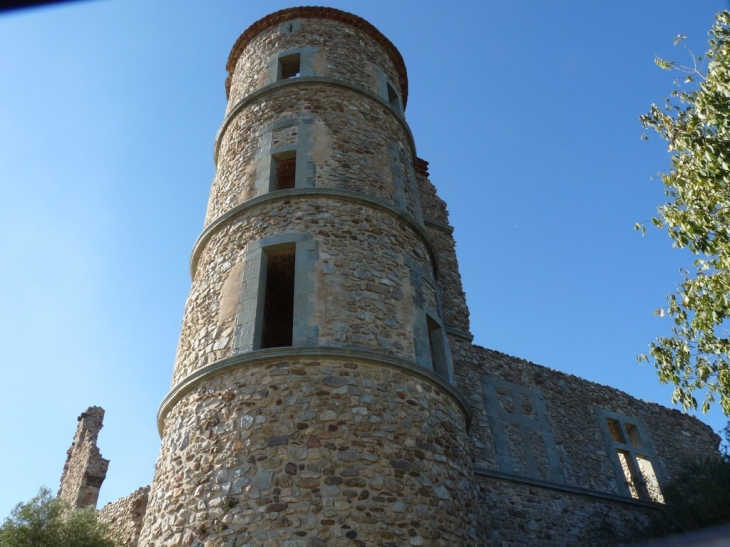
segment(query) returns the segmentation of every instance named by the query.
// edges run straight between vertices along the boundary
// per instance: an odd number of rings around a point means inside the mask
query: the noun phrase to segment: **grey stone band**
[[[447,334],[462,338],[470,342],[472,342],[474,338],[473,334],[464,331],[455,327],[446,326],[445,329]]]
[[[322,84],[331,85],[348,89],[363,95],[378,103],[392,112],[405,131],[412,151],[412,165],[416,166],[416,150],[414,138],[408,125],[402,113],[400,112],[384,99],[373,93],[356,85],[347,82],[326,77],[301,76],[275,82],[257,90],[240,100],[231,110],[224,120],[216,136],[214,148],[214,162],[217,167],[219,150],[223,136],[231,123],[241,110],[253,102],[284,87],[291,85],[302,85]]]
[[[191,277],[194,278],[200,254],[207,242],[213,234],[232,220],[253,208],[271,202],[291,199],[297,197],[316,197],[332,198],[366,205],[388,213],[398,218],[410,226],[423,242],[429,254],[435,279],[438,273],[436,257],[432,243],[424,228],[420,225],[409,215],[382,200],[368,196],[362,193],[350,190],[325,188],[295,188],[286,190],[279,190],[255,197],[231,209],[216,219],[208,225],[195,242],[190,261],[190,269]]]
[[[437,373],[400,358],[359,349],[324,347],[293,347],[272,348],[245,353],[227,358],[197,370],[183,379],[174,386],[162,401],[157,415],[158,431],[162,437],[164,429],[164,421],[167,414],[178,401],[198,385],[214,376],[238,369],[255,366],[268,361],[305,358],[310,359],[349,361],[357,361],[392,368],[420,378],[429,382],[452,398],[462,413],[468,430],[471,420],[471,412],[466,399],[456,387],[450,384]]]
[[[651,508],[663,508],[662,504],[654,502],[646,501],[604,492],[597,491],[575,486],[547,481],[535,478],[521,476],[485,468],[474,467],[474,474],[478,476],[511,481],[528,485],[535,486],[596,498],[613,501],[625,504],[641,506]]]
[[[449,234],[453,233],[454,229],[451,225],[437,221],[428,217],[424,217],[423,221],[425,225],[429,227],[433,227],[441,230]]]

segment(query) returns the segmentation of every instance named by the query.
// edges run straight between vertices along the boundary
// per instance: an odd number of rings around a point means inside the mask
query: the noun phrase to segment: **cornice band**
[[[405,131],[412,151],[412,165],[417,166],[417,160],[415,140],[403,114],[397,110],[383,98],[363,88],[345,81],[333,79],[328,77],[306,76],[302,76],[274,82],[247,95],[236,104],[226,116],[216,136],[214,147],[214,161],[217,169],[218,157],[222,139],[228,127],[241,110],[253,102],[282,88],[292,85],[330,85],[349,89],[365,96],[376,102],[392,112]]]
[[[375,208],[388,213],[409,225],[423,242],[429,254],[435,278],[437,279],[438,270],[435,252],[431,241],[424,228],[417,223],[411,216],[383,201],[352,190],[325,188],[295,188],[286,190],[279,190],[255,197],[231,209],[210,223],[203,231],[194,244],[190,264],[191,277],[194,278],[200,255],[205,245],[215,233],[231,221],[252,209],[271,202],[301,197],[330,198],[359,203]]]
[[[569,493],[612,501],[625,504],[636,505],[654,509],[663,507],[662,504],[638,499],[629,498],[615,494],[604,492],[566,484],[558,483],[535,478],[522,476],[480,467],[474,467],[474,475],[495,479],[503,480],[565,492]]]
[[[168,413],[175,404],[193,389],[213,377],[234,370],[255,366],[265,362],[286,359],[299,359],[355,361],[392,368],[418,377],[429,382],[452,398],[462,413],[468,430],[471,420],[471,412],[467,401],[460,391],[436,373],[404,359],[359,349],[323,347],[282,347],[254,351],[240,354],[218,361],[195,371],[176,384],[165,397],[160,406],[157,416],[158,431],[162,437],[164,430],[164,421]]]

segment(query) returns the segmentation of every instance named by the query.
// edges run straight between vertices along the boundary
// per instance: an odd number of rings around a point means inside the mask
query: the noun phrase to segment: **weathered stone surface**
[[[547,416],[566,484],[612,494],[619,494],[619,480],[608,456],[609,449],[601,435],[601,425],[595,409],[603,409],[631,417],[643,424],[655,456],[654,467],[667,479],[676,473],[686,458],[700,458],[715,454],[720,439],[709,427],[695,418],[657,404],[639,400],[616,389],[594,383],[494,351],[475,346],[452,336],[450,340],[456,366],[458,384],[470,402],[474,417],[470,433],[471,445],[470,450],[476,466],[488,469],[499,469],[498,460],[483,381],[484,374],[542,392]]]
[[[363,21],[329,8],[302,8],[270,15],[251,27],[231,54],[227,116],[216,143],[216,168],[203,233],[194,251],[192,288],[186,305],[170,397],[163,406],[161,450],[142,527],[146,489],[102,509],[102,518],[121,531],[126,547],[266,547],[583,545],[612,546],[629,542],[655,508],[634,498],[618,460],[609,420],[624,420],[641,438],[625,450],[647,458],[662,481],[677,473],[683,459],[717,455],[717,436],[695,419],[615,390],[471,344],[467,306],[446,205],[437,195],[424,160],[414,158],[414,147],[397,95],[406,92],[405,70],[391,44]],[[293,349],[258,351],[265,289],[265,248],[275,256],[282,246],[295,249]],[[78,491],[86,460],[70,453],[62,491]],[[300,54],[300,76],[276,82],[279,61]],[[276,183],[278,165],[295,157],[294,188]],[[467,430],[462,394],[471,408],[471,427]]]
[[[312,47],[316,49],[314,63],[316,75],[350,83],[376,94],[380,92],[378,75],[376,69],[383,71],[390,82],[399,82],[398,74],[387,52],[367,34],[352,26],[337,23],[329,19],[298,19],[299,29],[294,32],[287,32],[288,28],[277,25],[263,30],[251,40],[238,60],[232,76],[228,101],[229,109],[248,94],[273,82],[267,78],[267,60],[280,52],[299,47]]]
[[[462,413],[451,397],[423,381],[402,372],[367,363],[350,363],[354,368],[335,361],[310,361],[298,359],[275,366],[301,370],[306,374],[272,376],[273,364],[259,365],[217,376],[183,398],[167,415],[159,462],[141,544],[147,546],[164,545],[165,530],[207,541],[252,537],[263,543],[286,537],[316,546],[318,539],[330,541],[353,532],[358,539],[374,545],[384,539],[382,525],[403,531],[391,540],[409,542],[409,529],[433,546],[473,544],[468,531],[474,530],[475,499],[468,488],[453,495],[445,485],[470,484],[472,477]],[[359,402],[332,396],[335,388],[324,383],[326,377],[348,378],[348,385],[373,396],[370,412],[383,418],[375,425],[357,414],[334,429],[318,417],[330,412],[340,415]],[[304,430],[296,428],[299,409],[295,403],[283,409],[275,403],[297,393],[306,384],[320,387],[304,404],[315,413]],[[224,496],[224,483],[211,479],[220,474],[249,478],[250,484],[234,506],[216,502]],[[415,455],[415,439],[432,446],[439,459],[419,460]],[[267,419],[247,429],[241,427],[241,414],[251,408]],[[227,449],[244,436],[247,440],[241,452],[234,455]],[[272,432],[289,438],[288,444],[271,444]],[[423,522],[416,509],[429,506],[432,517]],[[226,521],[225,530],[212,525],[201,532],[201,524]],[[400,390],[417,403],[414,407],[394,394]],[[174,450],[186,434],[191,440],[185,448]],[[177,525],[181,507],[186,507],[184,521]],[[381,494],[373,497],[368,488],[381,487]],[[175,484],[179,491],[172,499],[169,484]],[[310,446],[313,435],[321,441],[321,446]],[[307,519],[312,515],[324,515],[313,521]]]
[[[99,512],[99,519],[107,524],[112,531],[119,547],[136,547],[138,542],[147,506],[150,487],[146,486],[137,490],[128,496],[106,505]]]
[[[281,234],[306,231],[317,244],[319,259],[311,276],[314,287],[311,312],[308,316],[307,323],[318,328],[319,345],[331,347],[357,347],[415,360],[416,351],[413,324],[425,303],[414,300],[416,289],[410,282],[413,266],[423,271],[431,270],[428,249],[419,237],[390,214],[334,199],[293,198],[265,204],[238,217],[213,235],[202,252],[185,310],[173,381],[177,383],[195,370],[233,354],[233,337],[224,347],[214,348],[217,341],[230,335],[236,326],[236,315],[222,316],[219,311],[224,286],[235,276],[246,257],[246,247],[250,242]],[[399,299],[390,294],[368,290],[368,279],[389,279],[396,288],[412,297]],[[330,263],[336,270],[334,274],[325,274],[321,267]],[[434,295],[426,302],[431,309],[439,309]],[[223,272],[219,265],[227,261],[235,265]],[[327,220],[313,221],[326,212]],[[381,340],[390,340],[389,347],[384,347]],[[236,312],[246,313],[244,304]],[[342,384],[342,379],[327,379]]]
[[[100,407],[90,407],[78,417],[78,426],[71,446],[67,452],[67,457],[62,474],[58,497],[74,507],[96,507],[100,488],[105,479],[109,464],[109,460],[103,458],[97,445],[98,435],[103,426],[104,410]]]

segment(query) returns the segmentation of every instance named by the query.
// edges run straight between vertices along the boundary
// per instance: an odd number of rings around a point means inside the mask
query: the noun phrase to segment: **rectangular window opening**
[[[399,97],[393,86],[389,83],[387,84],[388,100],[392,107],[399,108],[400,106]]]
[[[651,462],[646,456],[638,454],[636,456],[640,471],[647,494],[652,501],[660,503],[664,503],[663,495],[660,488],[659,483]]]
[[[607,422],[610,433],[613,441],[625,444],[625,439],[624,439],[620,424],[618,421],[607,417]]]
[[[273,160],[273,179],[272,190],[294,189],[296,185],[296,152],[289,152],[274,156]]]
[[[265,292],[261,335],[261,349],[269,348],[291,346],[294,315],[295,246],[292,244],[279,247],[274,251],[266,251]]]
[[[439,375],[448,380],[448,369],[441,326],[430,316],[426,315],[428,333],[433,369]]]
[[[634,425],[627,423],[625,425],[626,430],[630,443],[634,447],[641,447],[640,437],[637,429]]]
[[[624,451],[618,449],[617,453],[624,475],[625,480],[630,492],[632,498],[636,499],[640,499],[638,480],[632,475],[631,464],[631,455]]]
[[[279,80],[283,80],[298,77],[300,76],[300,53],[289,55],[279,59]]]

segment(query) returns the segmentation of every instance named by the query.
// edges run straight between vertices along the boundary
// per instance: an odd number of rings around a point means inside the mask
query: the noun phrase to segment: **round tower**
[[[415,144],[403,114],[408,92],[405,64],[396,48],[374,27],[359,17],[335,9],[302,7],[278,11],[254,23],[236,42],[228,60],[227,112],[215,142],[216,170],[203,231],[194,246],[191,262],[192,286],[186,305],[171,389],[157,415],[163,441],[139,545],[150,546],[336,546],[473,545],[475,501],[467,449],[468,407],[454,385],[451,358],[444,331],[433,248],[424,228],[415,170]]]

